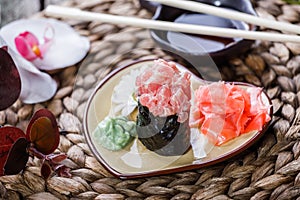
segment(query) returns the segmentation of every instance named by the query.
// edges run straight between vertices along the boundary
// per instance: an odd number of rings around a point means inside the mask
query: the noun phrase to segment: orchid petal
[[[27,42],[28,40],[28,44],[31,46],[35,46],[34,45],[38,46],[39,44],[38,38],[33,34],[31,32],[27,31],[24,31],[26,32],[20,34],[21,38],[22,36]]]
[[[14,61],[15,64],[18,69],[20,75],[21,81],[21,89],[20,100],[28,104],[42,102],[48,100],[53,97],[57,89],[57,83],[47,74],[39,70],[31,63],[25,59],[13,50],[10,48],[8,48],[8,51]],[[6,46],[5,42],[0,36],[0,46]]]
[[[26,39],[27,38],[20,36],[23,34],[21,34],[15,38],[15,41],[16,47],[19,53],[26,59],[30,61],[31,61],[37,58],[37,55],[33,52],[31,47],[29,43]]]
[[[49,26],[44,30],[44,43],[39,45],[39,49],[40,49],[42,55],[44,55],[48,50],[52,44],[52,41],[54,37],[54,31],[53,27]],[[47,34],[48,33],[50,32],[51,32],[50,38]]]
[[[77,33],[67,24],[57,20],[51,19],[21,19],[8,24],[1,29],[0,34],[11,48],[15,51],[17,50],[14,44],[14,38],[19,34],[25,31],[31,30],[30,32],[34,33],[40,42],[40,48],[43,49],[41,45],[47,43],[47,38],[44,34],[45,30],[50,26],[53,27],[55,36],[51,39],[51,45],[44,54],[42,59],[38,58],[33,61],[33,64],[40,69],[47,70],[51,70],[58,69],[73,65],[77,63],[85,57],[89,49],[90,44],[87,38],[81,36]]]
[[[30,32],[28,31],[26,31],[22,33],[18,36],[22,37],[27,41],[30,46],[39,45],[39,42],[35,35],[34,35]]]
[[[53,97],[57,89],[57,84],[51,77],[51,76],[46,73],[42,72],[39,70],[31,63],[16,53],[11,50],[8,50],[16,64],[20,74],[22,84],[20,98],[22,102],[29,104],[47,101],[48,100]]]

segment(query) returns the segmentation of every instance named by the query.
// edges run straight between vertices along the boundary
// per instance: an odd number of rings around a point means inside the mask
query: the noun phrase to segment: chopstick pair
[[[194,1],[186,0],[147,0],[149,1],[156,2],[161,4],[186,10],[195,12],[208,14],[225,18],[242,21],[251,24],[265,27],[270,28],[276,30],[284,31],[292,33],[300,34],[300,26],[283,22],[281,22],[273,20],[261,18],[257,16],[252,15],[236,11],[222,8],[202,3]]]
[[[295,35],[288,35],[275,33],[271,33],[258,31],[249,31],[226,28],[222,28],[206,26],[178,23],[163,21],[158,21],[133,17],[112,15],[110,14],[97,13],[85,11],[75,8],[57,6],[53,5],[49,5],[44,12],[46,16],[53,17],[73,19],[85,21],[97,21],[105,23],[109,23],[118,25],[125,25],[143,28],[154,29],[168,31],[181,32],[185,33],[206,35],[233,38],[241,38],[253,40],[261,40],[283,42],[295,42],[300,43],[300,37]],[[162,0],[163,3],[168,0]]]

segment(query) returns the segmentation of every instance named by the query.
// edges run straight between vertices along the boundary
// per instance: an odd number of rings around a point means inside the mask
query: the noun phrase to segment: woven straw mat
[[[263,87],[272,100],[274,112],[273,120],[269,129],[259,141],[253,146],[232,159],[206,168],[167,175],[129,180],[122,180],[114,177],[102,167],[92,154],[84,139],[82,125],[83,114],[87,100],[97,83],[107,75],[113,69],[137,59],[158,58],[174,60],[171,56],[166,54],[154,44],[147,30],[94,22],[85,22],[70,20],[64,20],[91,41],[91,48],[87,57],[78,65],[69,67],[59,72],[52,72],[52,76],[59,82],[59,88],[54,98],[47,102],[33,105],[26,105],[19,101],[9,108],[0,112],[0,124],[5,125],[15,125],[25,130],[31,115],[39,108],[47,108],[55,114],[61,130],[66,130],[65,134],[61,135],[60,145],[57,151],[66,153],[68,157],[64,163],[71,169],[72,178],[53,176],[46,181],[40,176],[40,159],[30,159],[26,169],[18,175],[0,177],[0,196],[4,199],[45,199],[49,200],[62,199],[130,199],[134,200],[145,199],[149,200],[180,199],[212,199],[216,200],[239,199],[281,199],[300,199],[300,133],[300,111],[298,107],[300,100],[300,44],[292,43],[277,43],[262,41],[257,41],[248,52],[221,65],[223,80],[247,82]],[[119,14],[144,18],[151,18],[152,14],[141,8],[137,0],[74,0],[65,2],[63,6],[77,7],[84,10],[114,14]],[[300,23],[300,6],[287,4],[280,0],[263,0],[253,2],[257,12],[261,17],[294,23]],[[36,17],[42,17],[44,13],[39,13]]]

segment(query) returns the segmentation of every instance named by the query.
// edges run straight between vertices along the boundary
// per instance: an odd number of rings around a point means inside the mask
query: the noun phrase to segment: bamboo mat
[[[40,176],[40,160],[32,159],[28,162],[28,166],[24,172],[18,175],[0,177],[0,196],[4,199],[45,199],[49,200],[60,199],[127,199],[133,200],[146,199],[151,200],[174,199],[212,199],[216,200],[239,199],[300,199],[300,140],[300,111],[298,107],[300,100],[300,44],[288,43],[256,42],[246,54],[223,63],[221,70],[224,80],[248,82],[265,88],[273,103],[275,115],[271,126],[259,142],[235,158],[219,164],[197,170],[155,177],[127,180],[121,180],[114,177],[103,168],[93,156],[84,140],[82,125],[83,113],[85,104],[95,85],[113,69],[137,59],[155,58],[174,59],[156,46],[150,38],[148,31],[140,29],[93,22],[65,21],[71,25],[82,35],[87,36],[91,42],[91,49],[89,55],[78,65],[69,67],[58,73],[52,75],[59,83],[60,87],[54,98],[47,102],[34,105],[26,105],[18,101],[11,107],[4,111],[0,111],[0,124],[7,124],[16,125],[24,130],[33,112],[40,108],[45,107],[51,110],[56,116],[62,130],[67,130],[66,134],[62,135],[58,151],[64,152],[69,156],[64,164],[71,168],[72,178],[66,178],[54,176],[45,182]],[[151,14],[145,10],[141,9],[137,0],[74,0],[65,2],[65,5],[92,11],[151,18]],[[271,18],[296,24],[300,22],[300,7],[286,4],[279,0],[263,0],[253,2],[259,15],[266,18]],[[42,17],[41,13],[36,17]]]

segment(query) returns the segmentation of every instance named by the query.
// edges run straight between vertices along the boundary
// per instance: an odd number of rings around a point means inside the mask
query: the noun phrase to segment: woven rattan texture
[[[110,175],[97,161],[93,156],[84,140],[82,122],[84,110],[87,99],[99,81],[115,68],[130,62],[135,59],[152,58],[174,59],[155,46],[147,30],[93,22],[89,23],[77,21],[64,20],[77,30],[80,34],[88,37],[91,42],[91,51],[81,64],[67,68],[53,74],[60,86],[56,96],[48,102],[34,105],[24,105],[19,101],[7,110],[0,112],[0,125],[16,125],[24,130],[33,112],[38,109],[44,107],[49,109],[56,115],[61,129],[67,131],[65,135],[61,135],[61,140],[58,151],[64,152],[69,156],[65,163],[71,170],[72,178],[66,178],[54,176],[45,182],[40,176],[40,161],[31,158],[25,171],[18,175],[0,177],[0,196],[4,199],[43,199],[51,200],[60,199],[145,199],[151,200],[174,199],[212,199],[216,200],[239,199],[300,199],[300,142],[300,111],[298,107],[300,100],[300,44],[288,43],[256,42],[248,52],[238,58],[234,58],[223,64],[221,69],[224,80],[239,81],[247,82],[264,87],[273,102],[275,115],[271,126],[259,142],[243,153],[233,159],[207,168],[162,176],[130,180],[121,180]],[[151,14],[140,8],[137,0],[73,0],[65,3],[65,5],[92,11],[126,15],[147,18],[151,18]],[[288,5],[279,0],[264,0],[253,2],[259,15],[263,17],[297,24],[300,20],[300,6]],[[41,13],[36,17],[42,17]]]

